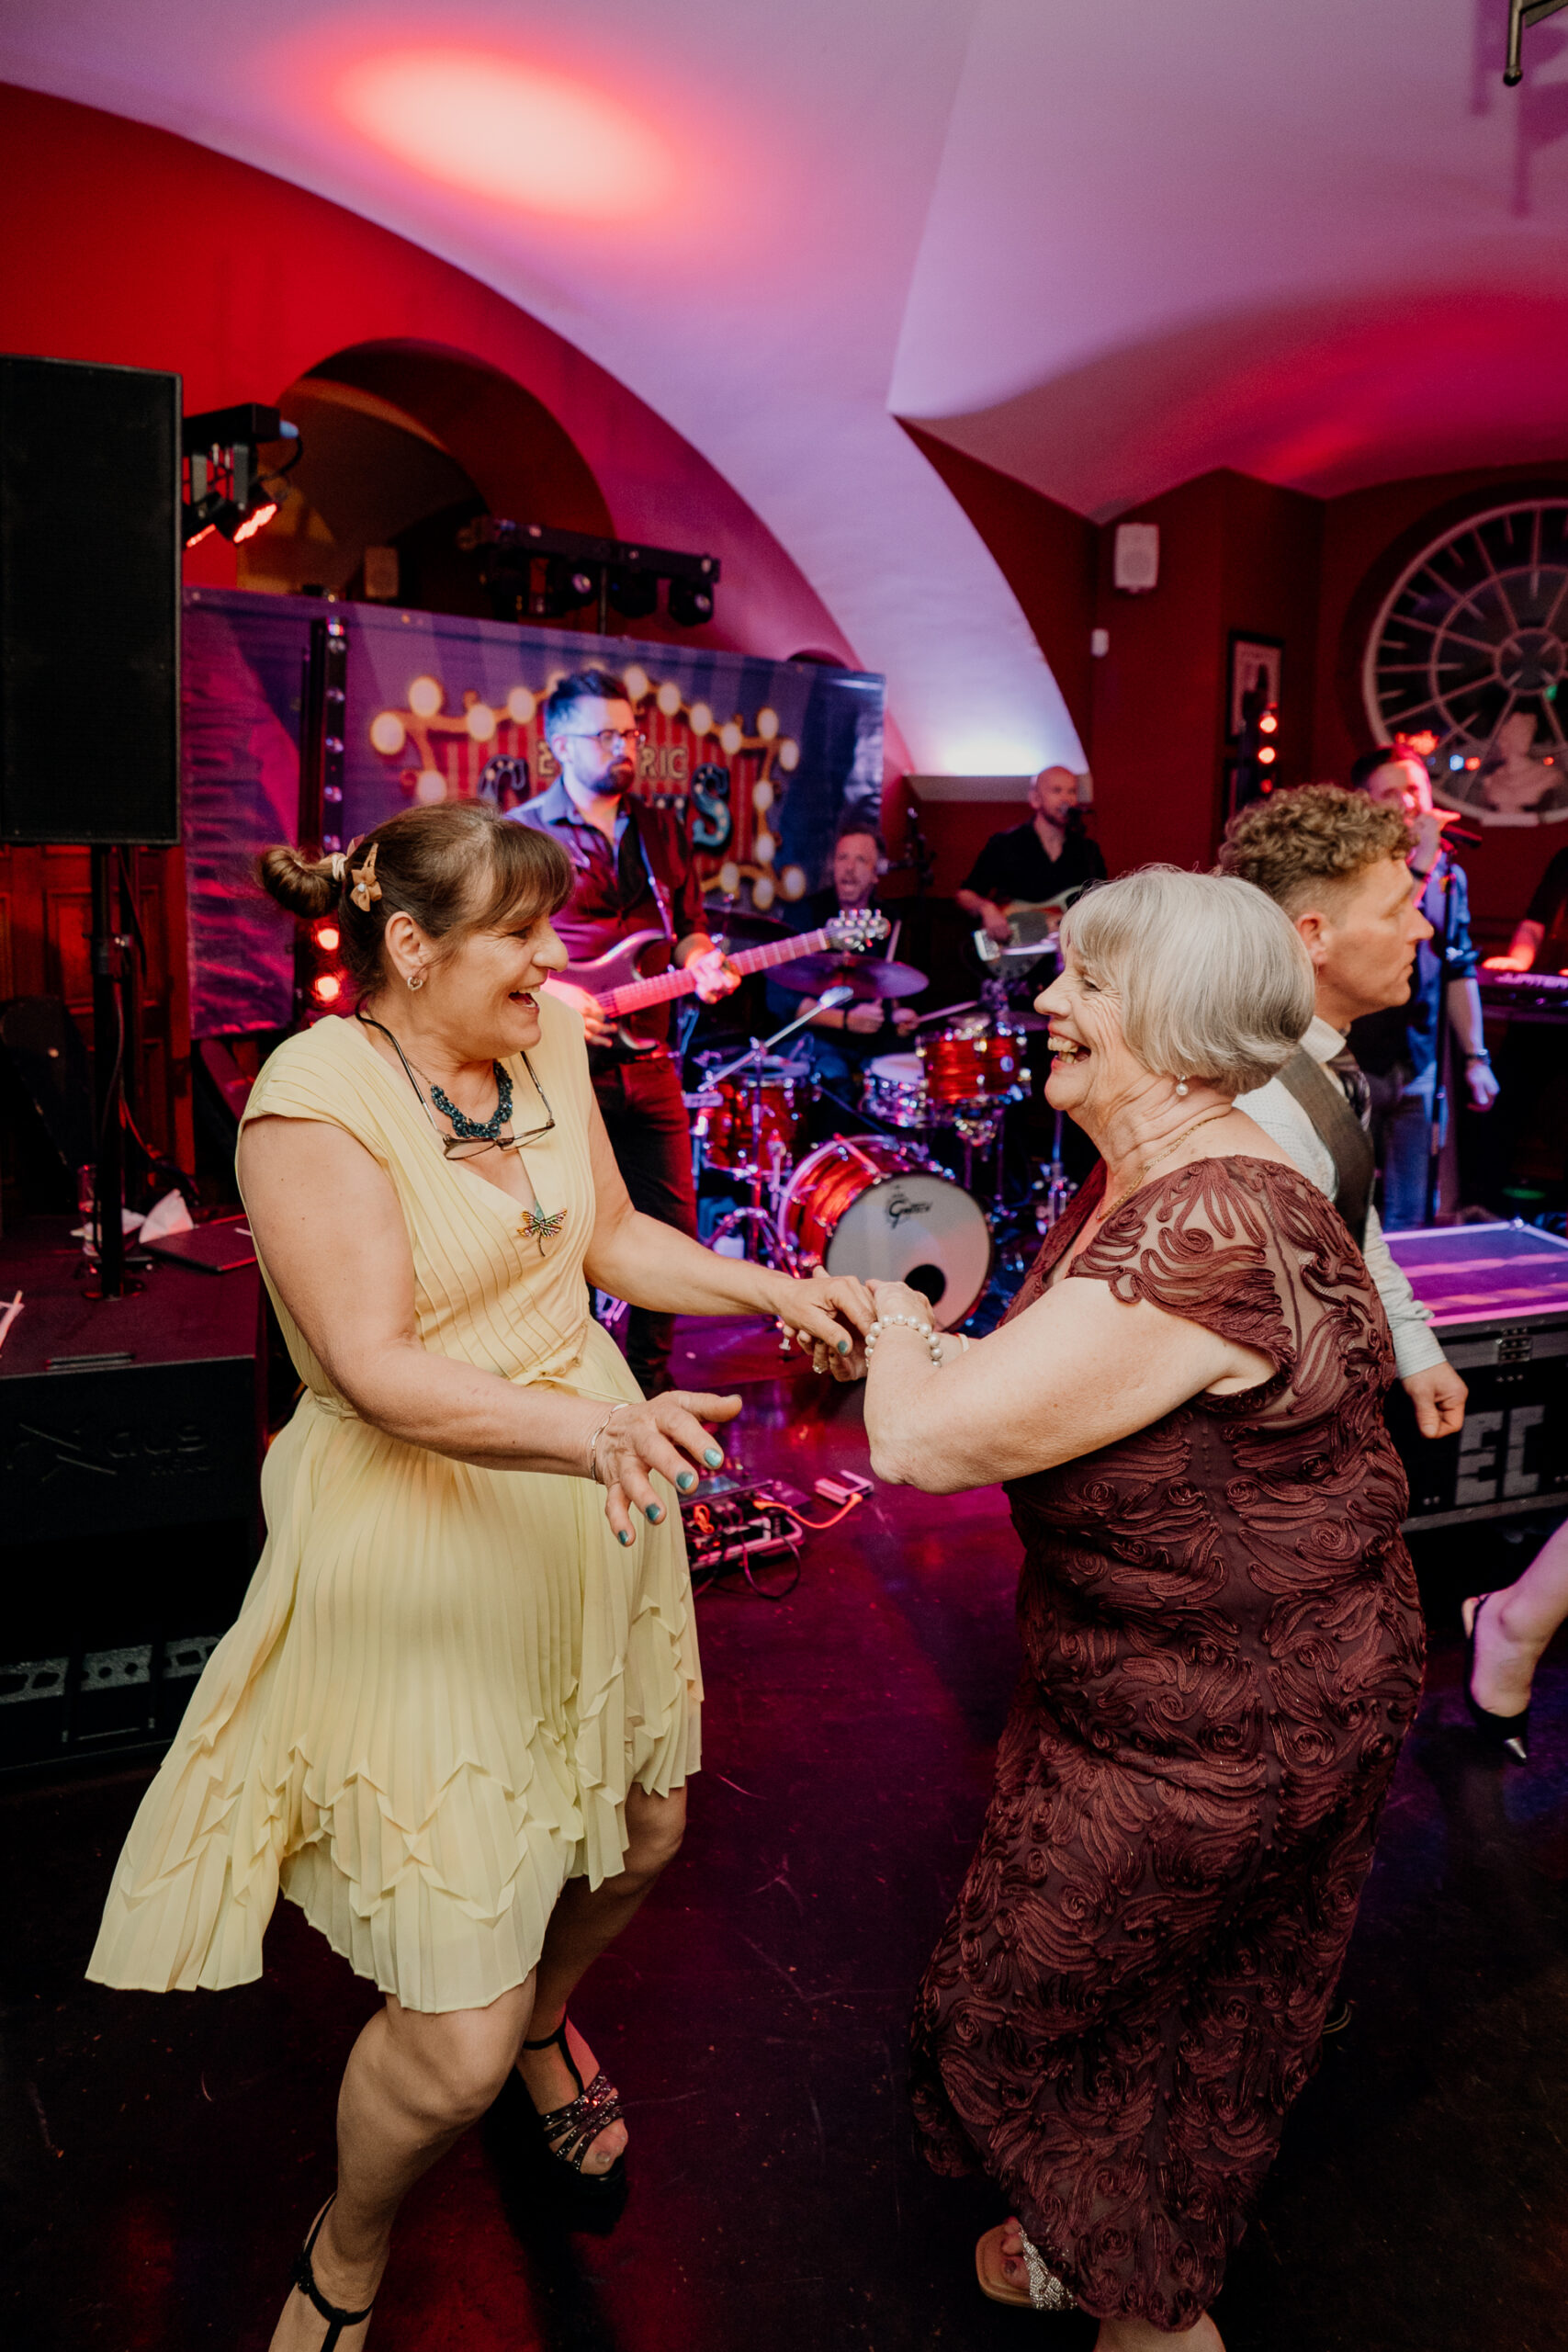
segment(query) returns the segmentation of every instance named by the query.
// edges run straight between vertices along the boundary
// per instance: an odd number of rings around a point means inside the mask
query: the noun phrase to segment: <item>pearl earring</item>
[[[1189,1083],[1187,1079],[1184,1075],[1177,1080],[1175,1087],[1175,1091],[1178,1097],[1184,1099],[1189,1095]]]

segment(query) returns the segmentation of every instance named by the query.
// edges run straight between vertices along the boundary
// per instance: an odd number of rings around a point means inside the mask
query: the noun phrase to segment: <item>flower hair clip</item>
[[[350,869],[355,887],[350,894],[353,903],[363,912],[368,912],[372,900],[379,900],[383,895],[381,887],[375,877],[376,862],[378,844],[373,841],[363,865]]]
[[[347,859],[342,852],[334,852],[330,858],[330,876],[333,884],[341,887],[347,868]]]

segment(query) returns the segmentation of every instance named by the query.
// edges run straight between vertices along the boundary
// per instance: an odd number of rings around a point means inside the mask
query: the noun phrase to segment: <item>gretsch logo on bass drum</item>
[[[917,1200],[907,1194],[899,1185],[895,1185],[886,1196],[884,1204],[886,1220],[896,1230],[907,1218],[930,1213],[933,1204],[928,1200]]]

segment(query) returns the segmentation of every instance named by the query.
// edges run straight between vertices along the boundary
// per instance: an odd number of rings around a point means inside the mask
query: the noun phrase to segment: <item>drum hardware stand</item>
[[[715,1227],[709,1247],[716,1248],[720,1239],[739,1231],[746,1241],[755,1228],[760,1260],[773,1268],[785,1265],[777,1228],[785,1156],[784,1146],[775,1142],[769,1170],[763,1170],[760,1097],[753,1091],[751,1105],[752,1148],[749,1169],[735,1171],[750,1174],[751,1200],[727,1214]],[[853,1001],[853,990],[847,987],[829,989],[811,1011],[801,1014],[764,1040],[752,1039],[747,1051],[705,1076],[705,1085],[714,1088],[749,1069],[757,1074],[781,1041],[807,1024],[824,1008],[834,1009]]]

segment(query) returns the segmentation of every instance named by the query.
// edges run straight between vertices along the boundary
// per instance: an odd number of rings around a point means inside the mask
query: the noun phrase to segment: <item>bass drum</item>
[[[781,1243],[795,1259],[822,1265],[831,1273],[904,1282],[931,1301],[933,1325],[946,1330],[961,1323],[981,1297],[991,1268],[991,1238],[985,1216],[972,1195],[908,1147],[870,1136],[837,1138],[815,1150],[798,1166],[782,1199],[778,1225]]]

